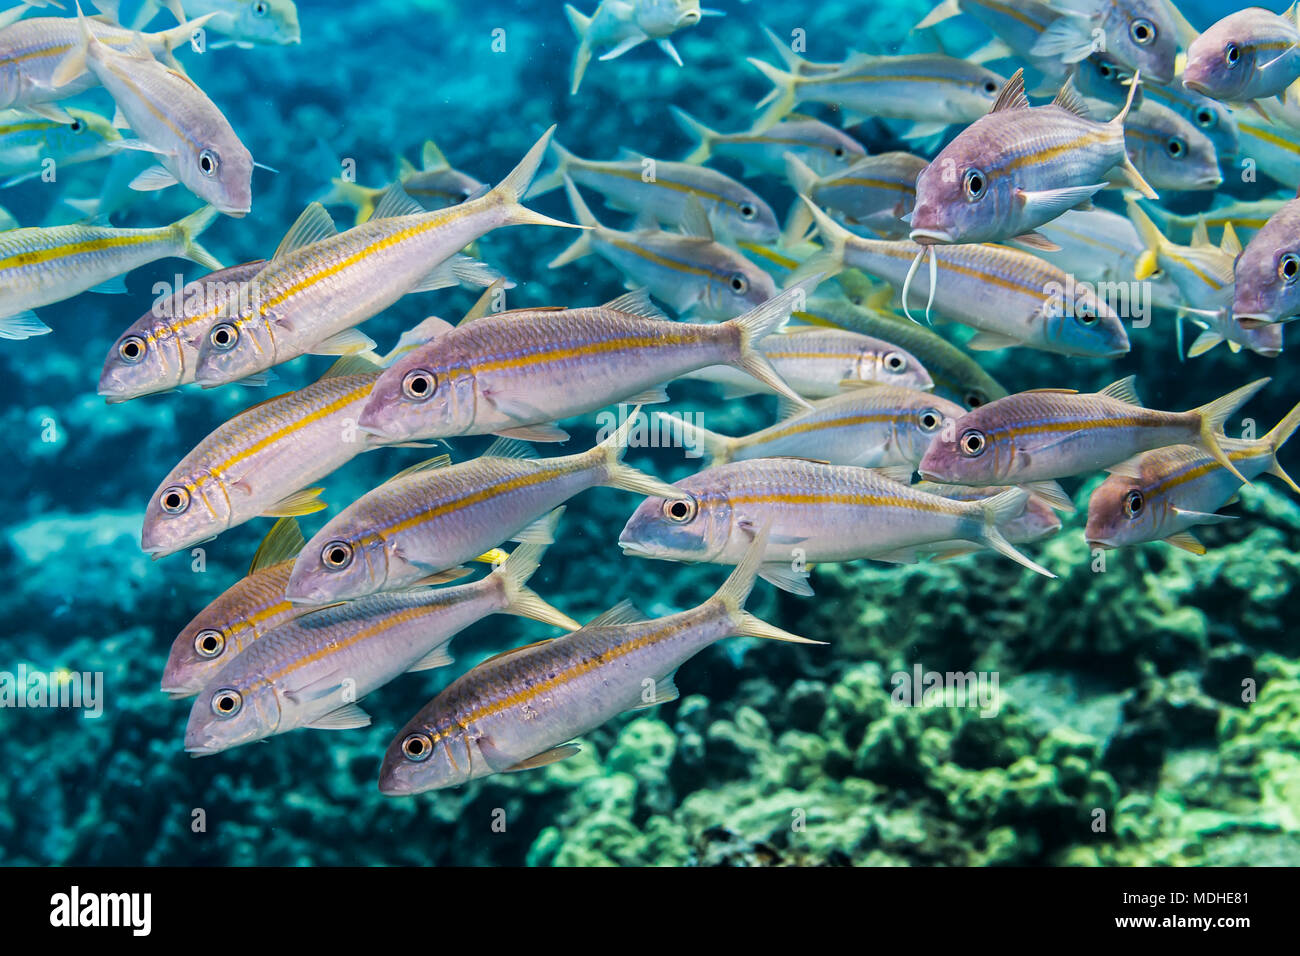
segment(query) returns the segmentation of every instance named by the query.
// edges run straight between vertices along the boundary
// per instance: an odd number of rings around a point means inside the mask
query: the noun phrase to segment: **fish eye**
[[[907,369],[907,359],[901,354],[897,352],[889,352],[883,358],[882,363],[884,368],[891,372],[900,373]]]
[[[748,203],[740,205],[739,210],[741,217],[746,220],[750,220],[754,219],[757,213],[756,207]]]
[[[212,697],[211,706],[212,711],[217,717],[225,719],[235,716],[242,708],[243,701],[240,692],[232,688],[224,688],[217,691]]]
[[[845,149],[841,146],[836,146],[833,151],[833,155],[838,158],[842,158],[845,154]]]
[[[408,760],[415,762],[421,762],[429,758],[433,750],[432,742],[428,736],[422,733],[414,733],[407,736],[403,741],[401,747],[403,753]]]
[[[1217,116],[1213,110],[1207,107],[1203,107],[1196,112],[1194,119],[1199,126],[1207,129],[1212,127],[1216,124]]]
[[[220,631],[213,629],[205,629],[198,632],[195,637],[194,646],[196,653],[201,657],[208,659],[214,658],[221,654],[225,646],[225,637]]]
[[[743,294],[747,292],[749,288],[748,280],[741,273],[735,273],[730,278],[729,283],[730,289],[738,294]]]
[[[173,486],[164,490],[160,496],[159,503],[162,510],[168,514],[179,514],[187,510],[190,503],[190,495],[187,489],[181,486]]]
[[[1286,253],[1280,258],[1278,268],[1278,275],[1285,282],[1289,284],[1295,281],[1300,270],[1300,259],[1293,253]]]
[[[403,393],[410,399],[414,401],[424,401],[433,395],[436,389],[436,382],[433,375],[426,370],[416,369],[407,373],[402,382]]]
[[[984,85],[985,92],[989,93],[993,93],[997,92],[999,88],[997,83],[992,80],[987,80]]]
[[[1109,63],[1103,62],[1098,65],[1098,72],[1101,77],[1108,80],[1111,78],[1115,71]]]
[[[224,352],[233,348],[237,342],[239,337],[238,329],[230,323],[220,323],[212,328],[209,334],[209,340],[214,349]]]
[[[214,177],[220,164],[218,154],[210,148],[205,148],[199,153],[198,160],[199,171],[206,177]]]
[[[698,504],[694,498],[678,499],[666,500],[662,508],[663,514],[672,522],[682,524],[692,521],[698,513]]]
[[[1144,18],[1137,18],[1130,23],[1130,37],[1140,46],[1148,46],[1154,42],[1157,36],[1157,29],[1151,21]]]
[[[269,4],[263,0],[259,0],[255,2],[252,7],[254,15],[260,17],[266,16],[269,11]]]
[[[78,119],[74,119],[68,126],[69,130],[73,132],[80,132],[83,128],[82,122]]]
[[[1125,496],[1123,504],[1124,512],[1128,518],[1135,518],[1140,514],[1144,506],[1144,497],[1140,490],[1133,489]]]
[[[961,452],[965,457],[972,458],[979,457],[984,451],[987,445],[987,441],[983,433],[975,429],[967,429],[960,438],[959,445]]]
[[[1182,157],[1186,152],[1186,144],[1180,137],[1173,137],[1167,142],[1166,147],[1167,151],[1171,157],[1176,158]]]
[[[963,189],[969,201],[979,200],[985,193],[987,182],[985,175],[981,170],[974,168],[966,169],[963,179]]]
[[[972,409],[977,408],[987,403],[987,397],[981,391],[971,391],[965,395],[965,404]]]
[[[1236,66],[1240,59],[1240,50],[1237,44],[1230,43],[1225,46],[1223,54],[1226,65],[1231,68]]]
[[[325,567],[331,570],[342,570],[348,567],[352,561],[354,553],[352,546],[346,542],[339,540],[328,542],[323,548],[321,554],[321,560]]]
[[[141,361],[145,355],[146,347],[144,340],[140,337],[135,335],[126,336],[119,344],[118,349],[119,356],[124,363],[133,365]]]
[[[927,408],[920,413],[919,419],[919,423],[923,431],[928,432],[932,432],[941,426],[943,422],[943,418],[937,409]]]

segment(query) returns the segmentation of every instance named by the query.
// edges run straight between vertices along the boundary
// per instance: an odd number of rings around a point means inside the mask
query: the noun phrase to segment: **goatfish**
[[[915,26],[914,30],[929,29],[955,16],[968,14],[983,24],[995,35],[994,39],[966,58],[973,62],[982,63],[1000,59],[1012,59],[1028,62],[1051,81],[1059,82],[1064,79],[1070,65],[1058,55],[1038,56],[1033,50],[1044,33],[1063,15],[1060,9],[1040,0],[943,0]]]
[[[1152,205],[1142,207],[1158,225],[1161,231],[1170,241],[1187,244],[1204,223],[1206,230],[1223,230],[1229,223],[1240,240],[1247,242],[1289,201],[1284,199],[1265,199],[1267,200],[1229,201],[1200,213],[1177,214],[1158,206]]]
[[[1105,209],[1095,208],[1087,211],[1070,210],[1039,228],[1042,235],[1057,246],[1057,250],[1037,252],[1039,256],[1062,269],[1077,280],[1096,284],[1106,283],[1113,289],[1131,288],[1139,260],[1149,248],[1131,220],[1123,215]],[[1184,303],[1181,291],[1161,269],[1157,269],[1147,275],[1144,287],[1151,290],[1151,303],[1162,308],[1179,309]]]
[[[1197,525],[1212,524],[1233,520],[1232,516],[1215,513],[1236,498],[1243,482],[1196,446],[1179,445],[1147,452],[1133,459],[1124,470],[1112,474],[1093,492],[1089,502],[1085,536],[1089,547],[1111,549],[1161,540],[1195,554],[1205,555],[1206,549],[1190,530]],[[1276,459],[1278,451],[1300,425],[1300,405],[1295,406],[1271,432],[1256,440],[1222,439],[1223,449],[1240,474],[1252,479],[1266,473],[1277,476],[1299,495],[1299,488]]]
[[[688,497],[675,499],[649,498],[636,509],[619,536],[619,546],[628,555],[669,561],[735,564],[742,558],[758,528],[771,524],[771,535],[759,575],[780,589],[806,596],[813,594],[807,579],[806,565],[867,559],[903,563],[915,562],[918,550],[936,542],[958,540],[990,548],[1039,573],[1054,577],[1003,539],[998,526],[1022,513],[1030,492],[1020,487],[980,502],[961,502],[920,491],[898,480],[911,466],[883,471],[802,460],[773,458],[716,465],[673,484]]]
[[[760,341],[759,348],[778,374],[795,392],[806,398],[825,398],[839,393],[847,382],[871,382],[923,390],[933,388],[933,381],[924,365],[914,355],[890,341],[843,329],[817,326],[793,326]],[[725,385],[725,398],[736,398],[767,391],[761,383],[730,366],[711,366],[682,377]]]
[[[122,138],[106,117],[87,110],[67,109],[71,122],[60,122],[19,110],[0,110],[0,175],[9,177],[0,187],[6,188],[42,175],[45,171],[93,161],[109,156],[114,152],[113,144]]]
[[[917,470],[924,479],[950,483],[980,485],[1054,480],[1112,468],[1145,451],[1177,444],[1194,444],[1241,478],[1220,444],[1223,423],[1270,380],[1264,377],[1208,404],[1183,413],[1144,409],[1135,393],[1133,375],[1113,383],[1097,393],[1083,394],[1067,389],[1040,389],[1017,393],[967,413],[933,439]]]
[[[1130,112],[1124,128],[1126,147],[1130,161],[1150,186],[1155,190],[1200,191],[1217,189],[1223,181],[1215,145],[1191,121],[1167,107],[1155,102],[1145,102]],[[1123,174],[1112,172],[1109,177],[1114,181],[1117,175],[1123,180]]]
[[[1300,187],[1300,139],[1290,127],[1270,122],[1238,112],[1233,112],[1239,139],[1239,155],[1255,164],[1252,168],[1267,175],[1289,190]]]
[[[355,729],[369,725],[370,719],[356,701],[407,672],[447,666],[453,662],[446,646],[461,630],[494,613],[508,614],[532,619],[567,630],[577,630],[580,625],[545,601],[526,584],[538,567],[545,545],[520,546],[498,569],[478,581],[456,586],[379,594],[302,615],[280,625],[221,667],[197,695],[186,727],[185,750],[195,756],[208,755],[300,728],[327,730]]]
[[[211,328],[201,345],[195,380],[204,387],[224,384],[264,370],[307,352],[357,352],[371,347],[369,338],[353,328],[409,293],[455,284],[459,276],[452,256],[475,239],[495,229],[515,225],[568,225],[525,208],[518,201],[531,181],[555,127],[544,134],[509,175],[486,195],[443,210],[425,211],[396,185],[390,188],[371,219],[340,234],[319,202],[310,204],[286,236],[265,268],[249,281],[248,305]],[[474,280],[488,286],[492,278]]]
[[[842,393],[814,401],[812,410],[794,409],[772,426],[736,438],[722,435],[675,416],[657,413],[681,445],[710,465],[764,458],[799,458],[872,468],[918,464],[932,436],[948,420],[956,420],[966,409],[925,391],[870,382],[851,382]]]
[[[595,252],[625,273],[629,286],[642,287],[681,316],[689,314],[698,319],[719,320],[734,319],[774,296],[777,290],[771,277],[739,252],[716,241],[702,206],[692,198],[688,204],[681,234],[661,231],[651,219],[642,223],[645,228],[630,233],[603,227],[587,206],[571,180],[565,180],[568,197],[578,223],[588,228],[574,243],[551,261],[547,268],[558,268]]]
[[[433,141],[429,140],[424,143],[422,154],[422,166],[418,169],[405,158],[399,159],[397,180],[403,192],[420,204],[423,209],[431,211],[457,205],[480,194],[487,187],[475,178],[453,167]],[[388,187],[367,187],[340,177],[332,178],[330,190],[318,200],[323,205],[348,205],[356,210],[355,224],[359,224],[371,218],[377,205]]]
[[[1106,184],[1105,175],[1117,166],[1128,181],[1148,198],[1157,197],[1126,154],[1124,127],[1138,84],[1136,75],[1124,107],[1109,123],[1098,123],[1087,117],[1087,108],[1068,82],[1049,106],[1032,107],[1024,93],[1023,71],[1018,71],[1005,85],[992,110],[957,135],[920,174],[916,183],[916,202],[911,221],[911,239],[925,245],[1006,241],[1012,238],[1037,248],[1049,245],[1033,230],[1069,209],[1090,203],[1091,197]]]
[[[1161,105],[1190,120],[1211,142],[1220,160],[1228,160],[1240,153],[1240,146],[1235,120],[1231,111],[1226,105],[1188,89],[1180,77],[1165,85],[1147,85],[1140,91],[1145,101]]]
[[[171,0],[142,0],[132,27],[138,30],[148,23],[164,3],[177,20],[184,22],[187,9],[190,16],[211,15],[206,28],[228,38],[208,43],[209,49],[220,49],[231,46],[249,50],[256,45],[290,45],[302,42],[297,8],[293,0],[182,0]]]
[[[1174,80],[1179,42],[1186,43],[1195,32],[1169,0],[1069,0],[1060,11],[1060,16],[1043,32],[1030,51],[1038,57],[1056,57],[1067,63],[1079,62],[1100,51],[1131,70],[1145,74],[1155,83],[1166,84]]]
[[[213,272],[183,286],[170,295],[164,294],[114,342],[107,355],[99,380],[98,393],[111,404],[154,393],[168,391],[193,382],[199,345],[204,335],[223,316],[227,302],[237,302],[246,289],[246,282],[265,266],[265,259],[250,262]],[[242,384],[257,384],[257,377],[249,377]]]
[[[663,704],[680,696],[674,680],[678,668],[707,646],[727,637],[746,636],[803,644],[819,644],[764,623],[745,609],[766,541],[761,530],[748,553],[710,600],[689,611],[647,621],[629,602],[622,602],[573,633],[496,655],[452,682],[409,721],[387,747],[379,775],[379,791],[392,797],[459,785],[495,773],[533,769],[571,757],[580,748],[567,742],[590,731],[623,712]]]
[[[379,375],[379,367],[366,355],[341,357],[319,380],[303,388],[256,404],[215,429],[170,471],[148,503],[140,547],[156,559],[214,537],[257,516],[301,516],[327,507],[319,498],[321,487],[308,487],[374,444],[369,435],[355,427],[356,419]]]
[[[928,247],[931,254],[926,316],[934,309],[942,316],[978,330],[965,345],[979,351],[1021,346],[1074,356],[1117,357],[1129,351],[1128,337],[1118,316],[1086,283],[1076,283],[1058,267],[1026,251],[992,244],[960,244]],[[911,317],[908,299],[919,256],[928,248],[907,240],[889,241],[854,236],[809,202],[824,248],[800,267],[794,277],[810,273],[836,274],[847,267],[859,269],[901,287],[903,310]]]
[[[1000,75],[978,64],[940,54],[913,54],[894,56],[873,56],[859,53],[833,72],[794,73],[783,70],[755,57],[748,59],[775,87],[757,108],[767,107],[759,123],[770,123],[790,113],[800,103],[819,103],[838,107],[845,127],[869,118],[908,120],[914,124],[903,134],[905,138],[926,138],[941,132],[950,125],[971,122],[990,109],[1004,81]]]
[[[66,59],[82,42],[82,29],[74,18],[42,17],[19,21],[0,32],[0,108],[18,108],[62,122],[68,122],[69,114],[56,105],[58,101],[70,98],[99,84],[97,76],[85,69],[73,76],[64,68],[58,84],[54,80],[56,71],[66,66]],[[123,54],[141,42],[152,55],[172,58],[172,51],[188,45],[191,36],[208,21],[202,17],[156,33],[138,33],[98,19],[87,20],[88,28],[99,42]]]
[[[806,404],[775,371],[758,344],[786,323],[793,308],[806,298],[807,287],[802,285],[776,296],[741,317],[715,325],[669,321],[640,289],[594,309],[521,309],[471,321],[398,359],[381,377],[358,423],[385,442],[490,433],[534,441],[562,441],[569,437],[552,422],[599,409],[615,402],[651,403],[665,401],[664,383],[692,371],[718,364],[732,365],[798,403]]]
[[[1068,495],[1054,482],[1044,482],[1025,486],[1031,492],[1022,514],[1006,521],[998,527],[1005,539],[1014,545],[1035,543],[1056,534],[1063,527],[1058,511],[1072,512],[1076,510]],[[970,502],[989,499],[1016,486],[965,486],[922,481],[913,485],[916,489],[955,500]],[[978,547],[967,542],[952,541],[936,543],[931,553],[953,556]]]
[[[180,183],[198,197],[230,217],[242,217],[251,210],[252,157],[216,104],[188,77],[157,61],[142,40],[121,53],[97,39],[83,13],[78,12],[83,41],[68,53],[53,74],[52,81],[56,87],[70,81],[89,69],[115,99],[120,116],[136,138],[119,140],[117,146],[149,152],[157,157],[158,165],[147,169],[132,182],[132,188],[148,192]]]
[[[120,229],[106,226],[72,225],[22,228],[0,233],[0,338],[23,339],[51,331],[31,310],[38,307],[65,300],[87,290],[121,293],[126,289],[120,278],[135,268],[170,256],[190,259],[209,269],[221,269],[221,264],[195,240],[217,216],[215,208],[205,206],[171,225],[153,228]]]
[[[1256,101],[1280,94],[1300,78],[1300,27],[1296,24],[1300,13],[1300,5],[1294,4],[1280,15],[1257,7],[1236,11],[1214,23],[1188,45],[1182,80],[1188,89],[1224,102],[1251,105],[1261,111]]]
[[[527,194],[530,199],[562,186],[566,178],[601,193],[607,205],[614,209],[652,218],[665,225],[678,226],[685,220],[689,201],[693,198],[702,205],[713,229],[724,236],[768,244],[779,238],[779,227],[771,207],[754,191],[721,172],[689,163],[657,160],[625,149],[620,152],[624,159],[612,161],[596,161],[579,158],[557,143],[553,143],[557,164],[552,171],[539,178]]]
[[[714,11],[701,9],[699,0],[600,0],[597,10],[589,17],[570,4],[565,4],[565,14],[579,42],[573,58],[570,95],[576,94],[592,57],[597,49],[606,48],[599,60],[605,61],[614,59],[645,42],[653,40],[660,49],[680,67],[682,60],[670,38],[678,30],[693,27],[705,16],[722,15]]]
[[[1231,307],[1234,321],[1250,323],[1278,323],[1290,320],[1300,313],[1300,196],[1287,202],[1271,216],[1250,241],[1235,264],[1235,282]]]
[[[787,177],[795,193],[809,197],[814,204],[840,217],[850,226],[861,227],[885,238],[900,238],[907,235],[908,227],[904,218],[914,207],[916,178],[929,161],[909,153],[895,151],[864,157],[845,170],[820,177],[794,155],[788,156]],[[802,237],[813,221],[803,203],[796,201],[787,220],[786,235],[792,240]]]
[[[780,177],[785,174],[785,154],[792,154],[821,176],[842,170],[866,155],[865,148],[849,135],[817,119],[793,113],[774,123],[760,123],[743,132],[723,133],[711,129],[675,105],[671,111],[682,129],[697,142],[697,147],[682,161],[694,164],[704,163],[716,155],[740,161],[746,176],[767,175]]]
[[[499,439],[479,458],[449,466],[445,456],[411,467],[365,495],[325,524],[303,549],[290,578],[286,594],[296,604],[317,605],[410,586],[432,575],[451,569],[507,540],[550,544],[560,505],[586,490],[603,485],[642,494],[674,494],[666,483],[622,463],[635,414],[588,452],[538,460],[528,445],[509,439]]]
[[[172,644],[162,677],[161,690],[176,700],[198,694],[217,671],[241,651],[282,624],[310,610],[290,603],[284,595],[294,560],[305,541],[295,517],[284,517],[277,521],[258,547],[246,576],[237,581],[195,616],[179,633]]]

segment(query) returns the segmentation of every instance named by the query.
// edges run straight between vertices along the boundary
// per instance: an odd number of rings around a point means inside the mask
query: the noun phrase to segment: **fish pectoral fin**
[[[999,333],[987,331],[979,331],[970,339],[966,343],[967,348],[976,351],[991,351],[1021,346],[1022,342],[1010,336]]]
[[[403,590],[421,588],[443,584],[464,578],[473,573],[469,568],[462,566],[458,566],[440,570],[419,579]]]
[[[633,711],[646,709],[661,705],[679,699],[680,693],[675,684],[675,673],[655,681],[653,692],[650,699],[646,699],[643,691],[642,702],[629,709]]]
[[[322,730],[341,730],[362,728],[370,725],[371,719],[367,713],[355,703],[348,703],[328,713],[305,725],[307,728]]]
[[[111,278],[95,286],[87,291],[98,294],[124,294],[128,291],[127,288],[124,275],[119,275]]]
[[[309,354],[328,355],[353,355],[375,349],[376,343],[369,336],[355,328],[351,328],[338,333],[314,344],[307,350]]]
[[[319,498],[324,488],[317,487],[298,490],[262,512],[264,516],[274,517],[299,516],[314,513],[325,509],[329,506]]]
[[[1105,468],[1106,472],[1128,478],[1139,479],[1142,477],[1141,469],[1142,459],[1142,455],[1140,454]]]
[[[1018,189],[1015,194],[1026,213],[1035,218],[1053,219],[1090,198],[1107,184],[1103,182],[1092,184],[1043,190],[1028,190]],[[1024,243],[1025,237],[1018,237],[1017,241]],[[1053,251],[1059,247],[1052,244],[1053,248],[1044,251]]]
[[[911,481],[911,478],[915,468],[911,463],[898,465],[878,466],[871,469],[877,473],[901,484],[909,485]]]
[[[161,190],[177,184],[178,180],[173,174],[161,165],[155,165],[141,172],[129,184],[130,189],[143,192]]]
[[[505,768],[500,772],[519,772],[538,768],[564,760],[575,755],[580,752],[580,746],[573,744],[565,744],[538,754]]]
[[[570,438],[569,433],[552,424],[535,424],[530,425],[498,430],[492,433],[500,437],[512,438],[524,441],[547,443],[565,442]]]
[[[1056,59],[1064,63],[1077,63],[1087,58],[1094,52],[1095,42],[1091,19],[1081,12],[1059,10],[1063,15],[1049,25],[1040,35],[1030,50],[1031,56]]]
[[[1046,252],[1060,251],[1061,247],[1041,233],[1033,230],[1013,238],[1011,241],[1028,248]]]
[[[762,526],[757,520],[747,517],[739,517],[736,525],[751,539],[756,537]],[[797,544],[808,540],[807,536],[782,535],[769,532],[768,540],[770,544],[787,545]]]
[[[1217,524],[1239,520],[1239,516],[1211,513],[1180,509],[1175,507],[1172,512],[1181,518],[1193,521],[1198,524]]]
[[[168,151],[137,138],[123,138],[107,143],[108,148],[115,150],[132,150],[148,152],[160,155],[170,155]]]
[[[1208,549],[1190,532],[1183,531],[1162,539],[1167,543],[1198,556],[1205,555]]]
[[[448,651],[446,645],[441,645],[426,654],[408,668],[408,672],[415,672],[434,669],[454,664],[454,659]]]
[[[601,62],[614,59],[622,55],[647,41],[649,37],[643,33],[638,34],[626,38],[613,48],[602,55],[598,58]]]
[[[815,594],[809,582],[809,574],[807,570],[796,571],[787,563],[773,563],[761,564],[757,576],[779,589],[799,596],[810,597]]]

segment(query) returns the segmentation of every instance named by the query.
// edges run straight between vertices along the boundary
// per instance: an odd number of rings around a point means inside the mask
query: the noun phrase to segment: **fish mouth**
[[[1217,173],[1212,175],[1207,175],[1193,182],[1193,187],[1199,189],[1216,189],[1223,184],[1223,179],[1222,175]]]
[[[650,558],[655,557],[648,549],[638,543],[619,540],[618,545],[624,555]]]
[[[909,235],[910,239],[920,245],[949,244],[953,242],[953,235],[945,230],[913,228]]]
[[[1201,95],[1213,98],[1210,93],[1209,87],[1201,81],[1193,79],[1188,79],[1184,70],[1183,83],[1185,88]]]
[[[924,470],[918,469],[918,474],[922,480],[938,483],[947,483],[947,479],[928,471]]]
[[[1241,313],[1233,312],[1232,319],[1236,322],[1241,324],[1243,328],[1252,329],[1265,325],[1272,324],[1276,321],[1273,316],[1267,313]]]
[[[1116,550],[1116,545],[1106,540],[1089,538],[1085,538],[1085,543],[1091,548],[1098,548],[1104,550]]]

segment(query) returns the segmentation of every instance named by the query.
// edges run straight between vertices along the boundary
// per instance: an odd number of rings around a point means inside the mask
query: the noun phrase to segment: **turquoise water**
[[[739,638],[708,648],[679,671],[680,701],[615,718],[584,737],[580,755],[550,767],[405,799],[380,796],[375,783],[383,751],[412,713],[484,657],[554,635],[553,629],[517,618],[489,617],[456,637],[454,666],[405,675],[367,698],[368,729],[296,732],[198,760],[182,748],[189,701],[170,701],[157,687],[171,640],[192,616],[240,577],[272,519],[253,520],[188,553],[153,561],[138,547],[143,510],[162,477],[205,435],[256,400],[313,382],[331,359],[305,356],[279,368],[270,390],[192,388],[108,406],[95,392],[105,353],[125,328],[150,307],[154,283],[203,274],[197,265],[168,259],[130,273],[125,296],[84,294],[37,310],[53,334],[0,345],[0,421],[9,444],[0,545],[0,669],[101,673],[103,713],[0,707],[0,861],[25,864],[1132,864],[1295,863],[1300,857],[1296,612],[1300,511],[1279,481],[1262,478],[1229,510],[1241,520],[1197,530],[1210,552],[1200,557],[1157,543],[1108,554],[1103,572],[1082,538],[1082,512],[1049,541],[1026,549],[1060,577],[1047,581],[987,552],[953,561],[900,566],[863,562],[815,569],[811,599],[759,585],[749,606],[760,618],[829,645],[802,649]],[[692,147],[668,113],[677,104],[719,130],[746,127],[769,86],[744,58],[775,58],[760,28],[806,31],[808,58],[835,61],[854,48],[876,53],[933,51],[908,31],[929,5],[913,2],[762,4],[714,0],[725,15],[675,35],[681,69],[650,44],[589,68],[578,95],[568,95],[573,36],[559,3],[382,2],[362,4],[301,3],[302,44],[181,53],[189,74],[222,109],[257,161],[250,216],[216,222],[202,241],[226,265],[269,255],[302,209],[346,169],[365,185],[381,186],[432,137],[457,169],[496,183],[548,126],[577,155],[611,159],[620,147],[674,159]],[[1288,362],[1224,349],[1180,363],[1171,314],[1159,311],[1121,360],[1073,359],[1020,349],[974,355],[1009,391],[1058,386],[1090,391],[1131,373],[1151,408],[1188,409],[1265,374],[1275,381],[1249,408],[1262,433],[1295,403]],[[698,605],[723,581],[724,568],[640,560],[620,554],[615,540],[639,498],[602,487],[575,498],[532,586],[581,622],[627,597],[652,617]],[[520,227],[485,236],[477,253],[517,281],[510,305],[593,306],[623,293],[619,272],[595,256],[553,272],[545,266],[572,238],[550,228]],[[94,196],[110,165],[106,159],[0,191],[0,203],[24,226],[66,221],[65,195]],[[997,674],[1002,696],[995,714],[960,706],[896,707],[893,676],[922,671]],[[303,518],[306,531],[429,451],[399,447],[364,454],[324,481],[331,511]],[[716,386],[688,381],[672,387],[671,410],[707,409],[711,429],[738,435],[772,422],[770,399],[724,400]],[[408,296],[364,325],[383,348],[427,314],[457,320],[478,292],[456,288]],[[195,208],[195,199],[179,187],[141,195],[112,219],[116,227],[167,224]],[[675,448],[633,449],[629,462],[671,481],[699,470]],[[945,50],[959,56],[988,40],[982,26],[962,17],[940,30]],[[898,124],[866,123],[851,130],[872,153],[903,147]],[[1290,196],[1296,183],[1241,183],[1231,175],[1219,195],[1248,199]],[[794,195],[782,180],[747,179],[782,218]],[[568,421],[570,452],[590,447],[596,422]],[[1164,205],[1181,213],[1206,208],[1210,194],[1170,195]],[[570,217],[562,192],[531,204],[548,215]],[[482,453],[490,438],[453,442],[456,461]],[[111,115],[112,100],[98,88],[75,101]],[[1198,27],[1222,11],[1201,3],[1182,8]],[[1082,504],[1098,474],[1063,482]],[[939,330],[960,343],[967,331],[951,324]],[[808,107],[836,125],[833,109]]]

